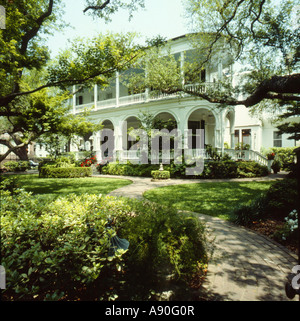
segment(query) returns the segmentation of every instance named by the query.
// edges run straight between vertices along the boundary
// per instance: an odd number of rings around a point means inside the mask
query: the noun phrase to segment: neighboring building
[[[141,112],[147,112],[164,119],[172,119],[176,121],[177,127],[182,133],[191,128],[193,132],[197,129],[204,129],[205,135],[205,143],[220,149],[224,149],[224,143],[226,148],[234,149],[237,143],[250,144],[250,149],[256,152],[260,152],[262,148],[295,146],[295,141],[288,140],[286,135],[277,135],[277,129],[271,123],[267,115],[260,119],[251,117],[246,107],[242,106],[230,107],[223,109],[217,108],[216,105],[202,99],[198,99],[187,95],[179,99],[177,95],[157,95],[153,98],[148,89],[141,93],[131,94],[120,80],[120,76],[117,72],[115,78],[111,82],[110,86],[103,90],[94,85],[94,90],[76,93],[70,101],[71,109],[74,114],[80,113],[86,108],[92,108],[89,118],[98,123],[102,123],[105,128],[114,129],[114,147],[118,155],[129,149],[130,145],[127,141],[127,131],[124,127],[125,121],[128,128],[132,127],[137,128],[140,123],[138,116]],[[209,63],[199,77],[199,84],[186,85],[193,86],[197,90],[205,90],[209,86],[213,86],[215,81],[223,77],[232,77],[233,81],[238,81],[236,75],[236,66],[231,64],[225,53]],[[171,53],[180,58],[183,67],[184,59],[193,49],[185,35],[171,40]],[[98,132],[89,138],[88,147],[83,139],[79,149],[71,146],[71,151],[77,151],[92,147],[94,151],[100,151],[100,137]],[[77,88],[73,86],[73,93]]]

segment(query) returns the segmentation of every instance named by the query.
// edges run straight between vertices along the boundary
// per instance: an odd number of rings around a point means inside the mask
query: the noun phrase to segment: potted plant
[[[273,171],[275,174],[279,172],[281,168],[282,164],[281,163],[278,159],[275,159],[272,164],[271,167]]]
[[[275,156],[275,153],[273,152],[267,154],[267,159],[270,160],[274,160]]]

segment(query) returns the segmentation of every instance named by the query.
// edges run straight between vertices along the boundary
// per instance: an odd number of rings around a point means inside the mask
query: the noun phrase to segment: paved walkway
[[[297,256],[289,251],[284,247],[265,237],[257,233],[223,220],[205,215],[199,214],[200,219],[206,222],[209,238],[213,241],[214,247],[214,252],[208,267],[208,274],[202,290],[202,296],[210,300],[241,301],[279,301],[290,300],[286,297],[284,286],[293,266],[297,265]],[[246,179],[216,180],[197,180],[173,179],[162,182],[152,182],[150,178],[131,177],[125,177],[134,183],[113,191],[109,195],[141,198],[145,191],[156,187],[179,184],[190,183],[199,183],[226,181],[272,180],[285,177],[282,173],[275,175],[270,175],[264,178]],[[101,175],[101,177],[115,177],[117,176]],[[298,300],[300,296],[296,296],[294,300]]]

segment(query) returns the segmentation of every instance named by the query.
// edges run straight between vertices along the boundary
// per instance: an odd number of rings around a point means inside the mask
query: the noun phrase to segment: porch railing
[[[166,98],[174,98],[179,97],[177,93],[170,94],[164,93],[144,92],[142,93],[115,98],[104,100],[98,100],[96,103],[96,107],[94,102],[87,104],[75,105],[75,113],[80,113],[86,108],[90,108],[94,107],[94,110],[100,110],[100,109],[124,106],[132,104],[136,104],[145,102],[149,101],[153,101]],[[203,83],[195,84],[189,84],[185,85],[186,89],[192,92],[204,93],[208,91],[207,90],[216,86],[216,84],[211,82],[207,82]],[[72,109],[72,106],[69,107]]]
[[[234,160],[254,161],[262,165],[270,167],[270,161],[265,157],[261,154],[255,151],[251,150],[242,150],[228,149],[214,148],[214,152],[215,150],[219,156],[223,156],[227,154]],[[140,158],[140,152],[135,150],[118,150],[120,151],[115,151],[115,155],[117,159],[122,160],[131,160],[137,162]],[[212,157],[207,150],[199,149],[188,150],[187,154],[182,150],[182,156],[186,156],[189,155],[192,159],[202,157],[205,159],[209,159]],[[170,153],[159,153],[158,158],[161,161],[163,157],[165,159],[170,157],[170,161],[174,159],[174,152],[170,150]],[[148,157],[149,159],[149,163],[151,163],[151,155],[149,151]],[[79,152],[78,155],[82,156],[84,154]]]
[[[223,155],[226,154],[228,154],[233,160],[237,160],[254,161],[262,165],[268,166],[268,162],[269,163],[267,158],[258,152],[253,150],[243,150],[227,149],[223,149]],[[220,154],[222,153],[222,149],[220,148],[216,148],[217,152]]]

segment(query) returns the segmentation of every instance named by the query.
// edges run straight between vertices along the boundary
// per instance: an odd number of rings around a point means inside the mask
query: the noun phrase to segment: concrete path
[[[250,230],[233,224],[220,219],[201,214],[198,214],[200,219],[206,222],[209,238],[212,242],[214,250],[213,255],[208,267],[208,274],[200,295],[208,300],[229,301],[289,301],[285,294],[285,284],[288,274],[290,274],[293,266],[297,265],[297,256],[279,244],[261,235]],[[133,182],[132,184],[118,189],[111,192],[109,195],[141,198],[145,191],[153,188],[170,185],[192,183],[200,183],[224,181],[249,181],[272,180],[284,177],[284,174],[273,175],[264,178],[246,179],[216,180],[197,180],[173,179],[162,182],[152,182],[150,178],[130,177],[119,177],[128,179]],[[115,177],[117,176],[101,175],[101,177]],[[300,296],[296,296],[294,300],[298,300]]]

